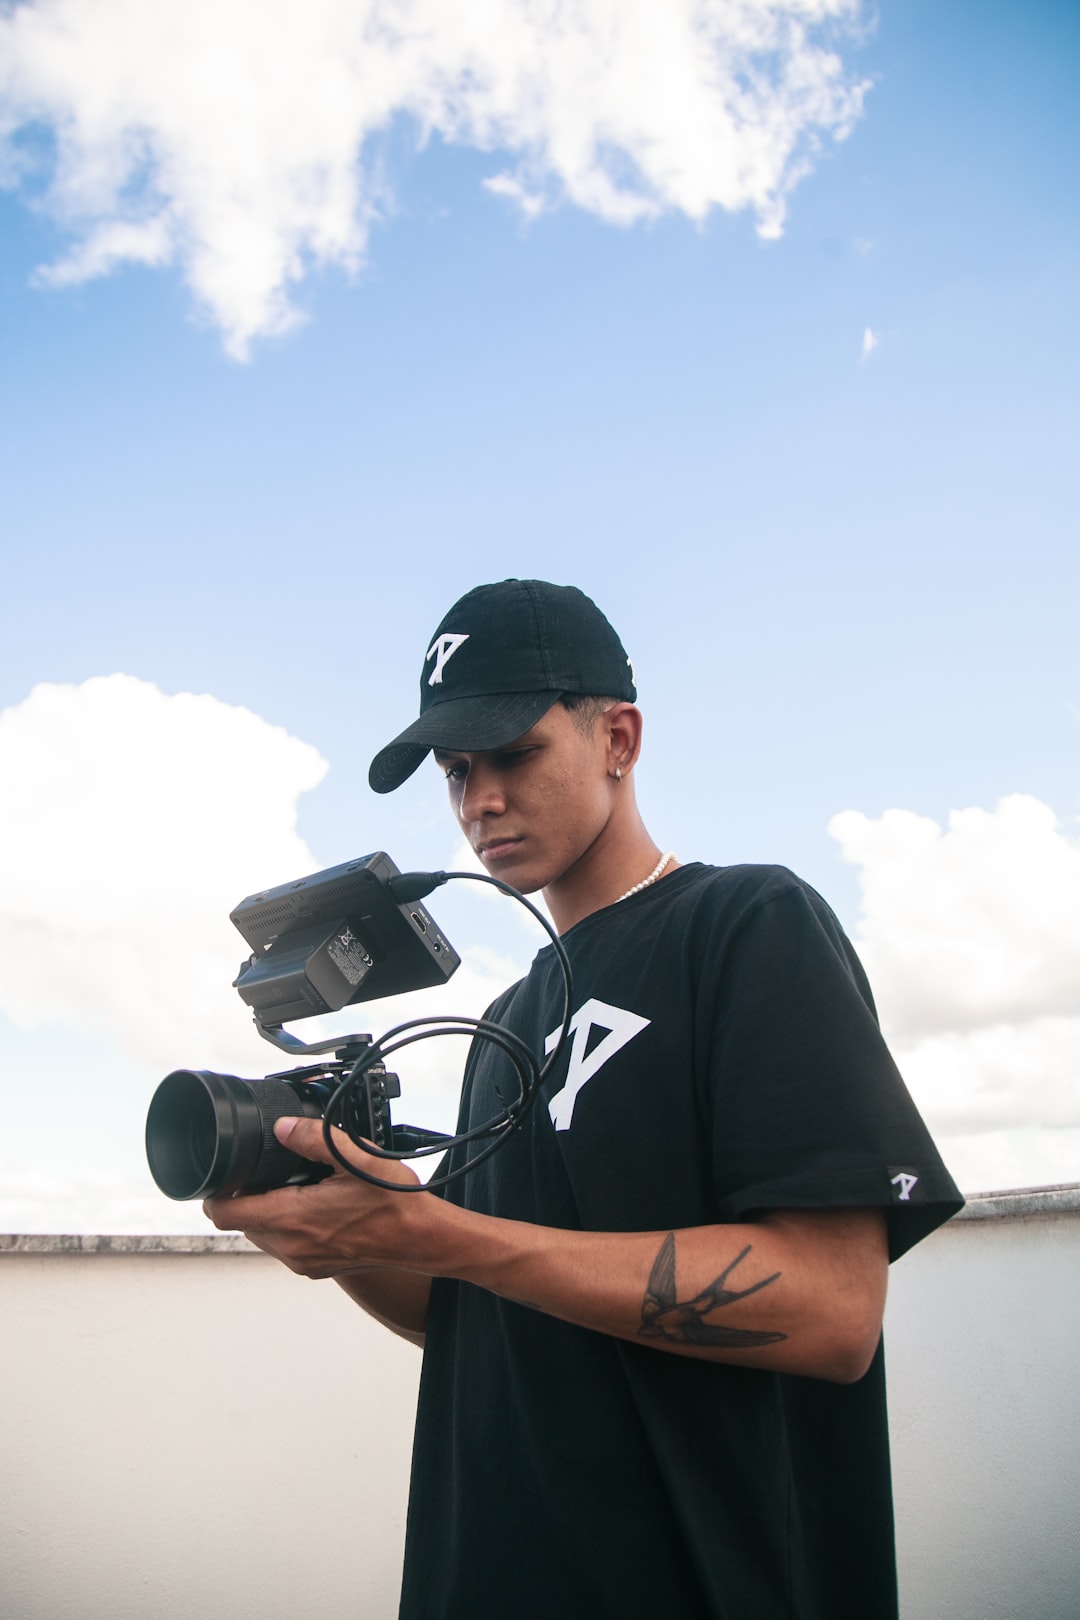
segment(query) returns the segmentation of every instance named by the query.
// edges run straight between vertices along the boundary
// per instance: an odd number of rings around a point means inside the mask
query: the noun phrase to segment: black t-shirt
[[[882,1349],[861,1381],[847,1385],[695,1360],[576,1327],[466,1284],[436,1279],[432,1291],[415,1443],[401,1614],[404,1620],[625,1620],[658,1615],[694,1620],[885,1620],[897,1613]],[[587,917],[563,937],[575,977],[573,1037],[521,1132],[447,1193],[469,1208],[554,1228],[661,1232],[745,1220],[770,1208],[884,1206],[893,1258],[950,1216],[962,1202],[883,1044],[863,970],[832,913],[819,896],[783,868],[688,866],[634,897]],[[562,977],[550,946],[490,1011],[539,1051],[552,1044],[562,1019]],[[491,1117],[517,1086],[505,1055],[478,1042],[467,1066],[459,1130]]]

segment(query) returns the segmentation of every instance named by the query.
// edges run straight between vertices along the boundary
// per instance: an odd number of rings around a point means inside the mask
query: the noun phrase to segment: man
[[[507,581],[472,591],[446,614],[423,658],[420,717],[374,759],[369,780],[380,793],[398,786],[433,750],[460,825],[488,871],[527,893],[541,890],[574,968],[573,1037],[538,1103],[501,1149],[439,1196],[380,1190],[339,1173],[316,1185],[207,1205],[218,1226],[239,1229],[301,1274],[335,1278],[370,1314],[426,1348],[415,1444],[401,1616],[446,1620],[674,1616],[688,1620],[885,1620],[896,1613],[881,1327],[888,1263],[961,1205],[881,1040],[863,972],[828,906],[784,868],[684,866],[654,843],[637,810],[632,781],[643,732],[632,667],[611,625],[582,592],[537,581]],[[540,1053],[553,1045],[562,1019],[561,980],[551,946],[489,1012]],[[506,1055],[478,1042],[467,1065],[460,1130],[496,1114],[509,1077]],[[280,1124],[295,1151],[326,1159],[317,1121]],[[349,1147],[354,1162],[386,1177],[386,1165]]]

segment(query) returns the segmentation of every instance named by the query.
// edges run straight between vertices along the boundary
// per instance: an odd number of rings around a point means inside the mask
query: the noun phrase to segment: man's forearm
[[[667,1233],[609,1234],[555,1230],[458,1211],[440,1236],[430,1264],[441,1274],[459,1277],[514,1301],[590,1329],[677,1354],[846,1382],[859,1378],[870,1363],[879,1338],[887,1271],[884,1223],[880,1210],[780,1211],[746,1225],[701,1227]]]
[[[424,1345],[431,1278],[387,1268],[342,1272],[334,1279],[345,1293],[369,1315],[399,1336],[420,1347]]]

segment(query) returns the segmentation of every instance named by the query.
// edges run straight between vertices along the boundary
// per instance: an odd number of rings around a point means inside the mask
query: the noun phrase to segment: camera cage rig
[[[233,983],[252,1009],[258,1034],[290,1056],[311,1059],[333,1051],[336,1058],[265,1078],[298,1081],[324,1076],[326,1085],[336,1082],[323,1111],[323,1137],[329,1155],[345,1172],[369,1184],[397,1192],[425,1191],[449,1186],[499,1149],[522,1121],[566,1047],[572,1014],[573,980],[565,948],[549,919],[521,892],[490,874],[464,871],[400,872],[384,851],[247,898],[229,916],[255,952]],[[312,1016],[379,995],[445,982],[461,961],[421,903],[434,889],[454,880],[483,882],[522,904],[548,934],[562,973],[565,1006],[558,1037],[543,1063],[515,1032],[491,1020],[464,1015],[424,1016],[396,1025],[375,1041],[360,1033],[307,1043],[282,1028],[285,1018]],[[473,1130],[452,1135],[390,1123],[389,1101],[401,1093],[397,1077],[386,1072],[385,1060],[407,1046],[442,1035],[464,1034],[492,1043],[505,1053],[519,1081],[518,1095]],[[455,1168],[442,1171],[423,1182],[402,1183],[374,1175],[347,1160],[333,1136],[335,1126],[372,1158],[402,1162],[447,1153],[459,1146],[483,1144]],[[373,1138],[360,1138],[356,1126],[365,1104]],[[367,911],[359,928],[352,919],[360,891]]]

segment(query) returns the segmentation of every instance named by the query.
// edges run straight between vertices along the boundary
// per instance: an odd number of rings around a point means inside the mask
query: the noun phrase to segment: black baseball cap
[[[564,693],[605,696],[635,703],[637,696],[632,665],[616,633],[594,602],[576,587],[555,585],[542,581],[512,579],[475,588],[459,600],[443,618],[428,645],[420,674],[420,716],[374,757],[368,774],[372,790],[384,794],[403,784],[433,747],[473,752],[503,747],[529,730]]]

